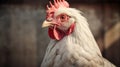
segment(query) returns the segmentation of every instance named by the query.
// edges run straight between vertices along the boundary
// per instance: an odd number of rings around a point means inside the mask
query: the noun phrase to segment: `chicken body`
[[[71,19],[69,19],[69,24],[63,24],[65,25],[63,26],[68,25],[72,22],[75,22],[75,26],[74,31],[70,34],[65,36],[60,40],[51,39],[50,43],[48,45],[45,56],[41,65],[41,67],[115,67],[114,65],[102,57],[101,53],[95,40],[89,28],[89,26],[86,19],[79,13],[81,12],[73,8],[60,8],[55,12],[54,16],[56,16],[62,13],[69,15]]]

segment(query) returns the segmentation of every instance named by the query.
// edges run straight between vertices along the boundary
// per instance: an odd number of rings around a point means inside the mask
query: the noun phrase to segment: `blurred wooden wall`
[[[37,44],[36,39],[36,24],[35,26],[36,21],[33,16],[34,14],[32,13],[35,13],[31,11],[34,11],[30,9],[32,8],[27,7],[25,8],[21,7],[17,8],[19,7],[13,7],[15,8],[9,7],[12,9],[9,9],[9,10],[11,14],[11,18],[10,31],[9,30],[10,36],[10,46],[9,44],[11,54],[10,55],[10,64],[12,64],[11,67],[36,67],[37,65],[36,61],[37,57],[37,46],[36,42]]]
[[[43,58],[46,48],[47,45],[49,41],[49,39],[47,35],[47,30],[45,29],[41,29],[41,27],[42,23],[45,18],[45,10],[41,8],[42,7],[37,8],[33,6],[23,5],[24,6],[14,5],[2,5],[4,6],[0,6],[0,67],[39,67]]]
[[[49,43],[49,39],[46,28],[44,29],[41,28],[42,23],[45,19],[45,6],[47,2],[48,4],[48,0],[17,0],[19,1],[15,0],[2,0],[0,3],[1,4],[0,7],[0,67],[40,67],[40,65],[44,56],[47,45]],[[77,1],[69,0],[71,7],[74,7],[81,10],[84,14],[83,15],[87,18],[90,25],[90,28],[96,39],[103,55],[105,57],[113,63],[119,67],[120,65],[120,52],[119,54],[120,49],[120,45],[119,28],[120,14],[119,4],[116,4],[117,0],[113,1],[113,3],[107,3],[109,2],[108,0],[104,1],[96,0],[91,0],[90,4],[89,1],[85,0],[86,1],[80,0],[75,0]],[[108,43],[111,42],[110,37],[110,36],[118,34],[117,35],[119,36],[114,36],[111,38],[113,42],[112,43]],[[118,37],[118,38],[114,40],[114,37]],[[115,33],[111,32],[115,30]],[[109,45],[109,47],[105,47],[108,45]],[[117,25],[117,29],[116,27]]]

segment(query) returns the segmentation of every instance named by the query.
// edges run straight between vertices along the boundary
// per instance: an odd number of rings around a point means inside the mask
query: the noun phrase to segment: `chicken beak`
[[[45,20],[42,25],[42,28],[52,26],[53,25],[52,22],[51,22]]]

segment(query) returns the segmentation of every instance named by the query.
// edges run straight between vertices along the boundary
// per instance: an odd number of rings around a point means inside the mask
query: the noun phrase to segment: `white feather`
[[[41,65],[41,67],[89,67],[87,66],[92,67],[103,67],[104,65],[104,59],[103,61],[101,53],[93,36],[89,28],[89,26],[86,20],[80,13],[81,12],[77,10],[72,8],[59,8],[57,12],[55,13],[55,17],[56,16],[62,13],[66,13],[67,14],[73,18],[74,18],[75,23],[76,25],[74,30],[72,34],[69,35],[64,37],[63,39],[59,41],[53,40],[51,40],[49,44],[43,61]]]

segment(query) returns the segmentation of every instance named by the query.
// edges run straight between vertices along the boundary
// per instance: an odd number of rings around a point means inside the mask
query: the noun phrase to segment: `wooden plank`
[[[37,51],[36,47],[37,43],[36,45],[36,31],[35,22],[33,18],[32,17],[33,13],[32,13],[30,8],[28,7],[15,7],[10,9],[11,11],[11,19],[12,23],[11,21],[10,36],[11,40],[10,47],[10,53],[11,51],[10,58],[10,62],[11,60],[10,65],[12,67],[36,67],[37,65],[37,53],[36,49]]]
[[[105,37],[105,48],[108,48],[109,47],[120,38],[120,22],[118,22],[115,26],[106,32]]]

